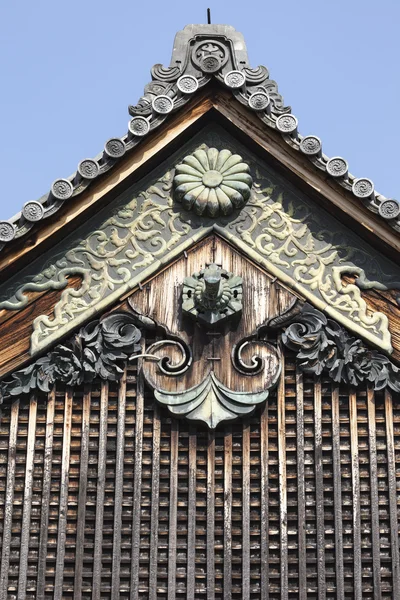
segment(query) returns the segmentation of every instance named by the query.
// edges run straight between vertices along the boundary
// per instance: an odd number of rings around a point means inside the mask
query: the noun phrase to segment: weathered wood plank
[[[207,530],[206,534],[207,538],[207,600],[215,600],[215,435],[214,431],[209,431],[208,436],[207,465]]]
[[[298,368],[296,371],[296,409],[297,431],[296,450],[297,448],[297,480],[298,502],[298,547],[299,581],[299,600],[306,600],[307,594],[307,583],[306,574],[307,570],[306,541],[306,512],[305,489],[305,464],[304,435],[304,401],[303,374]]]
[[[337,600],[344,600],[344,574],[343,551],[343,525],[342,502],[341,467],[340,444],[340,423],[339,400],[339,387],[335,384],[332,388],[332,437],[334,498],[335,526],[335,555],[336,577],[336,594]]]
[[[316,512],[317,534],[317,560],[318,582],[318,600],[325,600],[326,596],[325,557],[325,537],[324,514],[323,474],[322,457],[322,398],[321,381],[319,377],[314,380],[314,412],[315,434],[315,476],[316,498]]]
[[[178,493],[178,455],[179,433],[178,422],[173,418],[171,426],[171,443],[170,466],[170,482],[169,505],[169,536],[168,559],[168,600],[175,600],[176,596],[176,577],[177,555],[177,515]]]
[[[37,409],[37,398],[33,394],[30,400],[28,432],[26,463],[24,493],[24,498],[23,513],[21,531],[21,543],[19,567],[18,590],[17,600],[25,600],[26,598],[29,546],[30,538],[31,510],[32,508],[33,476],[34,462],[36,427]]]
[[[362,600],[362,575],[361,552],[361,526],[360,503],[360,489],[359,466],[358,433],[357,410],[357,397],[355,391],[351,391],[349,397],[350,419],[351,453],[352,482],[353,490],[353,536],[354,580],[354,600]]]
[[[187,542],[188,546],[187,555],[187,587],[186,600],[190,600],[194,598],[195,594],[195,567],[196,545],[196,487],[197,455],[197,440],[196,431],[192,428],[189,429],[189,453],[188,458],[189,462],[188,485],[188,533]]]
[[[262,566],[261,573],[261,600],[269,600],[269,545],[268,541],[269,521],[269,501],[268,462],[269,458],[268,445],[268,401],[267,401],[261,415],[260,426],[260,446],[261,482],[260,480],[261,488],[260,527],[261,549],[261,562]]]
[[[232,596],[232,436],[231,427],[227,426],[225,430],[224,445],[224,539],[223,590],[223,596],[224,600],[231,600]]]
[[[30,359],[30,339],[33,329],[33,322],[36,317],[40,315],[46,315],[50,317],[54,312],[54,307],[59,300],[62,291],[58,290],[51,290],[44,293],[30,293],[36,298],[31,300],[27,306],[19,311],[0,311],[1,336],[0,337],[0,377],[3,377]],[[71,277],[68,281],[67,287],[71,289],[78,289],[81,283],[81,277]]]
[[[67,519],[68,497],[69,473],[70,460],[71,440],[72,409],[73,399],[73,389],[68,386],[65,395],[65,403],[63,437],[62,459],[60,488],[59,511],[56,564],[54,591],[54,600],[62,600],[63,596],[64,564],[66,541]]]
[[[10,561],[13,509],[16,459],[16,451],[18,430],[19,400],[15,400],[12,405],[11,412],[9,441],[7,474],[5,500],[1,563],[0,574],[0,600],[6,600],[8,597],[8,580]]]
[[[391,557],[392,561],[392,575],[393,587],[392,592],[393,598],[400,598],[400,567],[399,534],[398,507],[396,483],[396,470],[395,457],[392,396],[390,391],[386,388],[385,393],[385,407],[386,435],[388,470],[389,505],[390,521]]]
[[[377,456],[376,433],[376,422],[375,397],[373,389],[369,386],[367,392],[368,425],[369,447],[370,473],[371,520],[372,534],[373,577],[374,587],[374,600],[380,600],[382,596],[380,571],[381,573],[380,546],[379,523],[379,505],[378,482]]]
[[[132,549],[131,572],[131,587],[130,600],[138,600],[139,596],[139,570],[140,548],[141,499],[142,489],[143,424],[144,416],[144,380],[142,370],[142,359],[138,359],[138,364],[136,394],[135,441],[134,458],[134,475],[132,533]],[[142,341],[142,353],[144,350],[144,341]]]
[[[44,600],[45,594],[46,563],[47,557],[48,530],[51,480],[53,449],[54,418],[55,410],[55,402],[56,392],[54,386],[48,394],[47,404],[46,427],[46,433],[44,457],[43,472],[42,495],[41,512],[40,535],[38,559],[37,596],[39,600]]]
[[[160,464],[160,446],[161,426],[159,409],[156,403],[154,409],[153,434],[152,469],[152,485],[151,508],[150,552],[149,575],[149,600],[157,600],[158,553],[159,501],[159,486]]]
[[[75,572],[74,581],[74,600],[80,600],[82,597],[82,582],[84,553],[86,508],[87,492],[88,468],[89,446],[90,411],[91,399],[91,390],[89,386],[85,386],[83,398],[81,436],[80,472],[79,483],[78,506],[77,524],[76,545]]]
[[[100,407],[99,439],[98,444],[98,470],[97,489],[96,506],[95,529],[94,548],[93,571],[93,581],[92,596],[93,600],[100,600],[101,594],[102,568],[103,525],[106,466],[106,451],[108,420],[108,382],[101,382]]]
[[[279,484],[280,527],[280,556],[281,562],[280,566],[281,576],[281,600],[288,600],[288,540],[287,517],[287,479],[286,456],[286,424],[285,420],[286,416],[285,411],[285,369],[284,358],[282,343],[280,342],[280,348],[282,355],[282,373],[278,384],[277,395],[278,435]]]
[[[118,387],[118,409],[117,432],[115,478],[114,515],[113,542],[112,567],[111,600],[119,600],[120,596],[120,579],[121,557],[121,537],[122,513],[124,466],[125,425],[126,411],[126,389],[127,371],[125,366],[123,374]]]
[[[250,600],[250,516],[250,426],[247,421],[243,426],[242,457],[243,464],[242,469],[242,552],[242,600]]]

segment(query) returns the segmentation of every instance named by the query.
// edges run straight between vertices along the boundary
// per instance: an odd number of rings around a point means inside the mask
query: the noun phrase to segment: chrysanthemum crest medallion
[[[210,217],[232,214],[233,210],[242,208],[250,196],[253,181],[251,176],[249,167],[238,154],[233,154],[228,148],[220,151],[215,148],[197,150],[183,159],[182,163],[177,165],[174,179],[175,199],[183,205],[185,209],[192,210],[198,215],[204,215]]]

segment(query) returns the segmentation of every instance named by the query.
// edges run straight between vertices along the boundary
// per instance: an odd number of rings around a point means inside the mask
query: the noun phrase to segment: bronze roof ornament
[[[79,163],[77,172],[66,178],[57,179],[52,185],[50,191],[37,201],[43,207],[40,211],[36,209],[32,219],[32,201],[28,202],[18,214],[10,220],[0,221],[0,250],[14,239],[23,237],[41,220],[48,218],[58,211],[65,202],[81,193],[97,178],[114,167],[122,157],[153,130],[158,127],[174,112],[180,109],[201,88],[214,79],[231,91],[236,100],[248,107],[269,127],[278,130],[288,144],[305,155],[319,169],[325,172],[347,190],[352,193],[371,211],[377,214],[396,230],[400,232],[400,203],[396,200],[386,198],[374,190],[373,182],[366,178],[356,178],[348,172],[347,162],[341,157],[330,158],[323,153],[321,140],[313,135],[302,137],[298,132],[298,123],[290,108],[285,106],[275,81],[269,79],[269,72],[263,65],[253,69],[249,66],[246,46],[242,35],[231,26],[210,24],[189,25],[176,34],[170,67],[157,64],[151,69],[152,81],[144,88],[144,93],[136,105],[128,107],[131,118],[127,134],[120,138],[112,138],[106,142],[104,150],[93,159],[85,159]]]

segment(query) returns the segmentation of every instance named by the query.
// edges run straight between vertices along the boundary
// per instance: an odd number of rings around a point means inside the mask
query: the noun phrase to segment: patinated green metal
[[[367,243],[326,213],[223,130],[214,125],[202,131],[178,152],[161,165],[149,176],[125,192],[99,215],[53,249],[51,254],[38,259],[0,288],[0,309],[16,310],[27,304],[27,292],[54,289],[64,289],[52,316],[43,315],[36,318],[31,343],[31,354],[41,351],[81,324],[103,311],[119,298],[197,241],[214,231],[311,302],[315,306],[360,336],[387,352],[392,352],[387,316],[380,312],[369,312],[359,290],[366,287],[382,289],[399,287],[400,275],[398,266],[376,253]],[[229,215],[210,217],[187,210],[175,199],[173,182],[177,165],[182,164],[184,158],[200,150],[206,152],[212,148],[240,155],[249,167],[253,183],[248,201]],[[79,290],[65,289],[70,275],[80,275],[83,283]],[[356,283],[343,285],[342,273],[354,273],[357,277]]]
[[[214,326],[228,318],[240,315],[242,308],[242,285],[243,281],[241,277],[228,272],[215,264],[211,264],[204,269],[190,277],[185,277],[182,296],[183,300],[182,309],[184,314],[188,314],[199,322],[210,326]]]

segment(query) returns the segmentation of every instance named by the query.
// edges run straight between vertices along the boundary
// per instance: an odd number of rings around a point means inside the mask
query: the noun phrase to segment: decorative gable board
[[[161,598],[254,599],[310,598],[332,600],[400,598],[398,487],[400,430],[399,369],[391,359],[400,360],[399,257],[400,204],[372,191],[369,179],[355,180],[342,157],[328,159],[315,135],[303,138],[265,68],[250,69],[242,36],[228,26],[189,26],[177,35],[171,67],[156,65],[142,99],[129,110],[132,117],[126,137],[109,140],[100,156],[82,161],[73,177],[56,181],[42,202],[29,202],[14,220],[0,223],[0,273],[0,399],[4,400],[0,417],[0,598]]]
[[[28,304],[30,292],[45,292],[49,290],[63,290],[54,308],[54,314],[43,314],[35,317],[31,339],[31,354],[36,354],[66,335],[79,325],[98,314],[199,240],[214,231],[303,297],[369,342],[388,352],[393,351],[387,316],[381,312],[369,310],[360,289],[384,289],[396,287],[400,279],[398,267],[376,252],[355,234],[324,211],[224,130],[216,125],[210,125],[140,182],[125,192],[95,217],[57,245],[50,253],[37,260],[0,287],[0,308],[7,311],[18,311]],[[200,216],[185,208],[174,196],[174,180],[177,165],[200,148],[214,148],[240,154],[252,177],[251,195],[242,208],[227,216]],[[356,284],[342,282],[342,276],[349,273],[357,275]],[[78,289],[68,286],[68,278],[78,278],[83,282]]]

